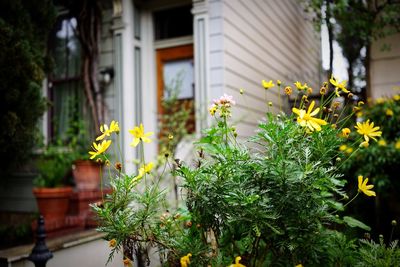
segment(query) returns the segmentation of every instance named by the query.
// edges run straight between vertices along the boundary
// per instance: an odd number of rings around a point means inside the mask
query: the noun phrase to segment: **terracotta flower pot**
[[[88,160],[78,160],[74,162],[72,169],[74,178],[78,191],[93,191],[99,188],[100,181],[100,177],[101,165],[95,162]]]
[[[37,201],[39,212],[44,216],[46,221],[64,221],[68,209],[70,197],[72,193],[72,187],[61,187],[59,188],[33,188],[33,193],[35,196]]]

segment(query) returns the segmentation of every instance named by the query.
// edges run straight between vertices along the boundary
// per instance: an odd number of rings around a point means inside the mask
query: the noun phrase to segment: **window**
[[[49,52],[54,61],[53,67],[48,76],[48,94],[51,104],[48,130],[51,142],[59,138],[63,140],[67,139],[67,132],[71,127],[73,122],[79,121],[82,111],[82,99],[84,99],[81,77],[81,50],[79,41],[76,34],[77,21],[74,17],[63,16],[58,18],[54,28],[49,39]]]
[[[154,14],[155,36],[155,40],[160,40],[192,35],[193,35],[193,18],[191,12],[191,6],[184,6],[171,9],[163,10],[155,12]]]

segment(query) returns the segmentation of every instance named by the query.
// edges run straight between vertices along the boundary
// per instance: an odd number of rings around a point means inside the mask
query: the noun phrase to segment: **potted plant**
[[[68,185],[68,174],[70,174],[72,158],[69,149],[62,147],[60,141],[56,144],[47,146],[37,161],[37,168],[39,173],[34,182],[33,194],[35,195],[37,202],[39,211],[45,218],[47,222],[52,221],[63,222],[68,209],[69,199],[72,193],[72,187]]]
[[[85,124],[82,120],[72,123],[71,136],[71,149],[73,153],[72,170],[73,178],[74,176],[75,185],[78,191],[96,191],[99,187],[100,182],[101,178],[101,163],[89,160],[90,155],[88,153],[90,146],[88,135]]]

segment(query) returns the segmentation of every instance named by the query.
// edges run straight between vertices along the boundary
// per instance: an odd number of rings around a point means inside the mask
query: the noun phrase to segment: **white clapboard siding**
[[[238,131],[242,138],[252,135],[258,123],[264,116],[268,108],[273,111],[278,112],[279,95],[277,87],[271,89],[266,92],[261,85],[261,80],[281,80],[286,84],[291,84],[298,80],[315,87],[319,85],[320,45],[319,34],[315,32],[311,21],[303,11],[298,1],[294,0],[209,0],[209,31],[210,87],[213,95],[221,91],[233,96],[238,103],[233,110],[232,120],[238,122]],[[283,109],[287,110],[287,98],[282,96]],[[266,105],[270,101],[274,102],[273,107]],[[244,88],[244,96],[239,93],[241,88]]]
[[[400,33],[383,38],[385,39],[380,39],[372,43],[371,50],[370,72],[371,84],[371,97],[375,99],[379,97],[391,96],[395,94],[400,94]],[[385,47],[388,49],[381,49]]]

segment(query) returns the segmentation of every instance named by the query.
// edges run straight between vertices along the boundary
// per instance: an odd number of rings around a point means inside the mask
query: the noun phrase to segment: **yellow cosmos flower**
[[[145,134],[144,129],[142,122],[138,128],[137,126],[130,130],[129,131],[133,136],[134,138],[130,146],[136,147],[139,143],[141,141],[146,143],[150,143],[151,142],[151,138],[147,138],[155,133],[151,132],[146,133]]]
[[[241,257],[239,256],[238,255],[235,259],[235,263],[228,266],[229,267],[246,267],[246,266],[240,263]]]
[[[393,116],[394,114],[392,109],[387,109],[386,111],[386,115],[389,116]]]
[[[190,258],[192,255],[193,254],[189,253],[185,256],[181,257],[180,261],[181,265],[181,267],[188,267],[188,266],[190,263]]]
[[[275,86],[275,85],[271,79],[269,82],[268,82],[264,80],[262,80],[262,84],[265,89],[267,90]]]
[[[398,95],[394,95],[393,98],[395,101],[399,101],[400,99],[400,95],[396,94]]]
[[[350,154],[353,152],[353,148],[352,147],[348,147],[345,151],[345,153]]]
[[[324,86],[320,88],[320,93],[321,95],[325,95],[327,91],[326,86],[325,88]]]
[[[110,248],[114,248],[116,246],[117,242],[115,239],[111,239],[109,242],[109,246]]]
[[[384,139],[380,139],[378,142],[378,146],[380,146],[385,147],[387,144],[385,140]]]
[[[213,106],[209,108],[209,112],[211,116],[214,116],[217,110],[217,106],[215,105],[213,105]]]
[[[103,140],[102,142],[98,144],[95,142],[93,142],[92,147],[93,151],[89,151],[90,156],[91,155],[90,159],[94,159],[95,157],[100,155],[104,153],[107,150],[111,143],[111,140]]]
[[[151,163],[146,164],[139,168],[139,173],[137,177],[135,178],[140,179],[145,173],[148,174],[149,174],[153,168],[154,167],[154,163],[153,162],[149,162]]]
[[[110,127],[106,124],[100,126],[100,132],[103,134],[96,138],[96,141],[103,140],[106,136],[110,136],[111,133],[115,132],[118,134],[120,130],[119,127],[118,122],[117,122],[113,120],[110,124]]]
[[[400,139],[398,140],[397,140],[395,144],[395,148],[400,150]]]
[[[376,101],[377,104],[383,104],[385,101],[385,99],[381,97],[379,98],[377,98]]]
[[[381,131],[377,131],[381,128],[379,127],[374,127],[374,123],[372,121],[370,124],[368,119],[367,121],[362,123],[358,122],[357,121],[357,125],[354,127],[357,129],[357,133],[364,136],[365,141],[369,142],[369,138],[373,139],[373,140],[377,141],[375,137],[377,137],[381,136],[382,132]]]
[[[347,83],[346,81],[342,81],[340,84],[337,79],[332,75],[330,80],[329,80],[331,84],[335,87],[335,94],[340,98],[339,89],[345,93],[349,93],[350,91],[345,88]]]
[[[277,80],[277,85],[280,86],[282,82],[279,80]]]
[[[343,128],[342,131],[342,136],[346,138],[348,138],[350,133],[351,133],[351,130],[348,128]]]
[[[298,81],[297,80],[294,84],[298,90],[306,90],[308,87],[307,83],[303,83],[305,84],[303,85]]]
[[[369,142],[368,141],[364,141],[360,143],[359,147],[364,148],[370,147],[369,146]]]
[[[326,121],[321,119],[315,118],[313,116],[317,115],[320,109],[316,108],[313,112],[312,109],[314,108],[315,102],[316,101],[312,101],[307,111],[302,109],[300,110],[296,108],[291,109],[297,116],[298,114],[297,121],[300,125],[304,127],[306,126],[312,131],[317,130],[315,131],[320,131],[321,129],[321,125],[326,125],[327,123]]]
[[[368,196],[376,196],[376,193],[373,191],[369,189],[371,189],[375,186],[373,185],[367,185],[368,181],[368,179],[367,177],[364,181],[362,175],[359,175],[358,178],[358,191],[363,193]]]
[[[340,146],[339,149],[341,151],[345,151],[347,149],[347,145],[344,144]]]

